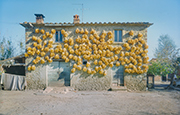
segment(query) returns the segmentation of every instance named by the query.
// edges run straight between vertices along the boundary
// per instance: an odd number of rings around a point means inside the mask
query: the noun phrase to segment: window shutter
[[[114,32],[115,36],[114,34],[115,38],[114,36],[114,42],[122,42],[122,30],[115,30],[115,34]]]
[[[61,31],[59,31],[60,38],[60,42],[63,42],[63,37],[61,33]]]

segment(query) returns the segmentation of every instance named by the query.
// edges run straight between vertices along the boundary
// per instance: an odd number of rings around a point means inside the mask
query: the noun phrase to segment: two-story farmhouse
[[[32,23],[28,22],[20,23],[25,28],[26,40],[26,51],[25,55],[26,59],[25,61],[26,65],[26,78],[28,87],[33,88],[52,86],[59,87],[66,86],[70,86],[75,88],[79,90],[104,90],[108,89],[112,86],[141,86],[143,90],[146,86],[146,82],[144,79],[146,75],[148,68],[147,64],[149,59],[147,55],[148,50],[147,39],[147,29],[152,23],[145,22],[129,23],[112,22],[105,23],[107,22],[92,23],[94,22],[81,23],[78,15],[74,15],[73,23],[44,23],[45,16],[41,14],[35,14],[36,18],[36,23]]]

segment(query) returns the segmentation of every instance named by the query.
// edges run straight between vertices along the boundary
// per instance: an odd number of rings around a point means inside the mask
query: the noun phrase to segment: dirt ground
[[[156,91],[137,92],[115,91],[72,91],[65,94],[51,93],[46,94],[40,93],[43,91],[6,91],[0,90],[0,115],[73,115],[130,115],[180,115],[180,91],[165,91],[167,90],[160,91],[154,90]]]

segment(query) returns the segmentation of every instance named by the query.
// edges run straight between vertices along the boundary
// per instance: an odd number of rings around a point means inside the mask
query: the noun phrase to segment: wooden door
[[[62,62],[56,61],[54,63],[53,61],[50,65],[49,63],[48,70],[48,86],[55,87],[70,86],[70,70],[69,63]]]
[[[124,86],[124,66],[120,66],[118,67],[114,66],[113,68],[112,66],[112,78],[113,76],[112,83],[113,85],[122,86]]]

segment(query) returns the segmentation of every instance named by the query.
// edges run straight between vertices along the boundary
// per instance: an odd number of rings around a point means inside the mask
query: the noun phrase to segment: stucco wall
[[[46,72],[46,64],[44,65],[37,64],[36,66],[36,70],[34,71],[28,71],[28,69],[27,69],[29,65],[31,65],[34,58],[31,55],[30,57],[26,57],[25,62],[25,71],[27,84],[27,88],[30,89],[44,89],[46,86],[46,76],[44,75]],[[24,31],[26,31],[25,35],[26,39],[26,50],[28,47],[32,47],[32,42],[33,44],[32,37],[34,34],[34,29],[32,28],[26,28],[26,30]],[[40,37],[40,35],[37,36]]]
[[[154,77],[154,81],[157,82],[155,81],[160,82],[162,81],[162,80],[161,76],[158,75]]]

